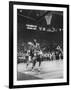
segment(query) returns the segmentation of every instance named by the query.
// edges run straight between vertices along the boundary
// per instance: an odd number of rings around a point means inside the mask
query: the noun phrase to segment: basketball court
[[[40,67],[40,71],[39,72],[38,68],[39,70],[38,63],[37,61],[35,68],[34,67],[34,71],[31,71],[32,64],[31,62],[26,70],[26,63],[19,63],[17,67],[18,68],[17,79],[18,80],[29,80],[42,79],[62,79],[63,77],[63,60],[55,60],[53,61],[43,61]]]

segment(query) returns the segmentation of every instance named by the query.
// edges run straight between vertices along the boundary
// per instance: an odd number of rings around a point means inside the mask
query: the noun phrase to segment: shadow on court
[[[17,80],[31,80],[42,79],[31,75],[30,75],[19,72],[17,74]]]

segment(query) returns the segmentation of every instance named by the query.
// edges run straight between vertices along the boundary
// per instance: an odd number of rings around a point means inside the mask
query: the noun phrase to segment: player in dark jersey
[[[40,44],[36,42],[38,41],[35,39],[33,41],[34,53],[34,57],[31,59],[33,59],[32,62],[33,60],[32,71],[34,71],[34,68],[36,64],[36,62],[39,62],[39,66],[40,68],[41,62],[42,58],[41,60],[41,55]],[[39,69],[39,70],[40,70],[41,69]]]

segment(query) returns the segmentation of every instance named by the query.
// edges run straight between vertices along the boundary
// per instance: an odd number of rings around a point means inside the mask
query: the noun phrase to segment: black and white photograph
[[[23,4],[25,3],[21,4],[23,5],[13,4],[13,85],[26,85],[47,84],[47,86],[55,83],[57,84],[63,83],[67,84],[68,80],[67,75],[68,70],[67,67],[67,63],[69,62],[67,58],[67,28],[68,30],[67,21],[68,23],[67,16],[67,7],[69,6],[60,7],[58,4],[58,7],[55,7],[53,4],[52,6],[48,4],[44,6],[44,4]]]
[[[61,11],[56,11],[40,10],[31,10],[17,9],[17,40],[17,80],[27,80],[44,79],[56,79],[63,78],[63,12]]]

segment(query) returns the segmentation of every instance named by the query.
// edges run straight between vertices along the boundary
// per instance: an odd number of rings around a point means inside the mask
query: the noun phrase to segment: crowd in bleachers
[[[38,43],[39,42],[41,50],[42,50],[43,54],[43,61],[46,60],[50,60],[48,61],[53,60],[58,60],[63,59],[63,48],[62,41],[58,42],[54,41],[49,42],[51,41],[45,41],[47,40],[40,41],[39,39]],[[19,43],[18,41],[17,48],[17,53],[18,63],[21,62],[26,62],[27,53],[27,49],[28,51],[29,49],[28,41],[26,42],[21,42]],[[32,41],[31,40],[31,42],[32,42]]]

